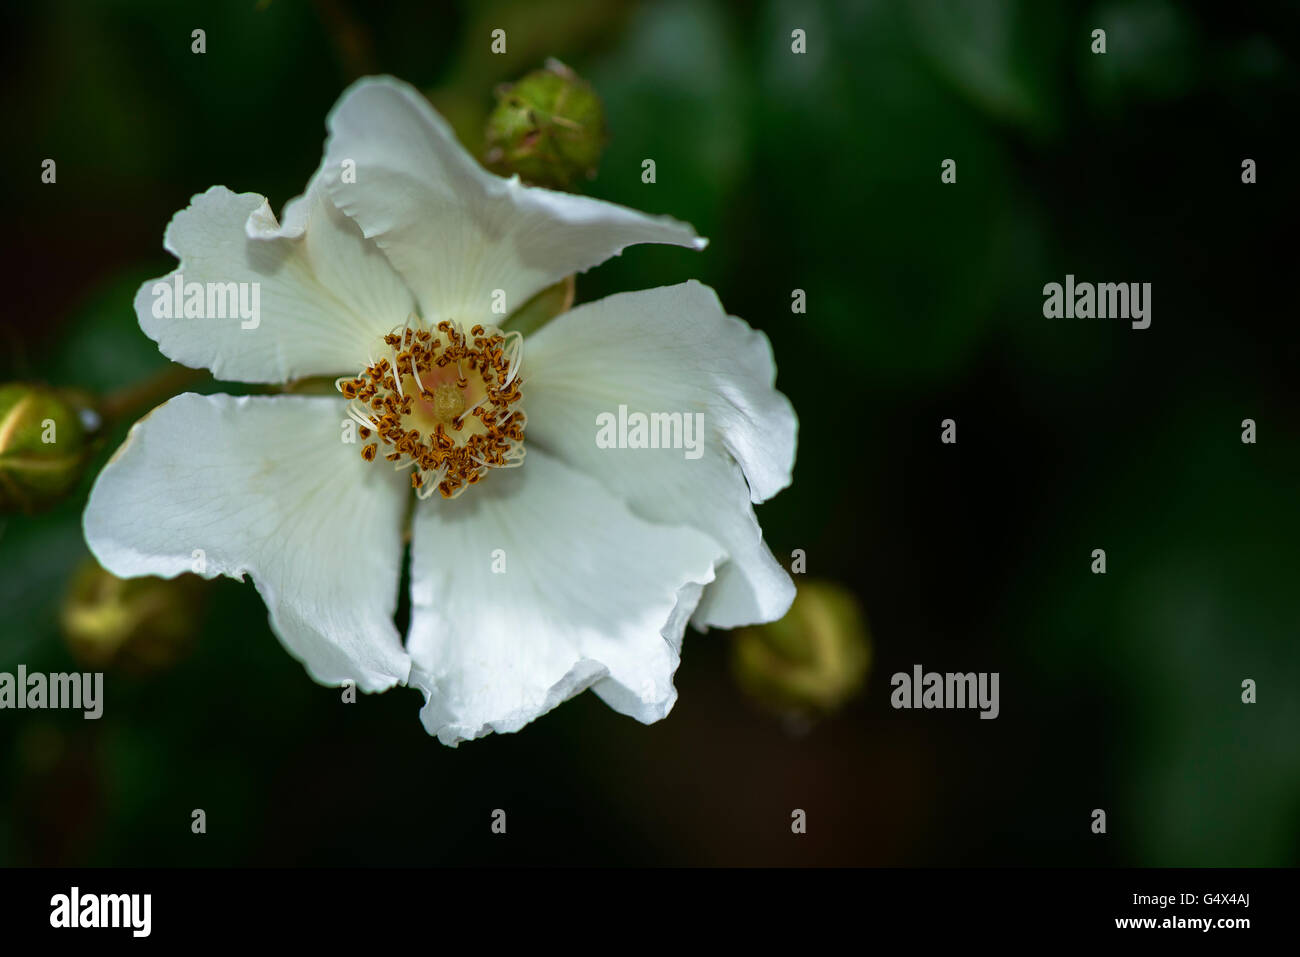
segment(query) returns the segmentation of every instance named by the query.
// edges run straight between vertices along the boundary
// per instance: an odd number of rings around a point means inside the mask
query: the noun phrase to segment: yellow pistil
[[[466,404],[463,391],[452,383],[442,382],[433,389],[432,408],[432,414],[437,421],[444,425],[450,425],[465,409]]]

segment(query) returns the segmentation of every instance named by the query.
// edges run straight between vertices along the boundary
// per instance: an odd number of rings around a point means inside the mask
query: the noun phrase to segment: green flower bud
[[[791,610],[780,621],[738,629],[733,636],[733,669],[738,682],[747,693],[772,709],[799,716],[813,716],[835,711],[863,687],[871,659],[869,636],[861,610],[855,598],[845,589],[829,582],[807,581],[800,584]]]
[[[86,460],[87,434],[79,405],[64,394],[44,386],[20,383],[0,384],[0,512],[17,511],[34,512],[54,504],[77,484]]]
[[[603,106],[591,87],[567,66],[551,58],[543,69],[528,74],[516,83],[503,85],[497,89],[498,103],[487,119],[485,138],[485,166],[501,175],[518,174],[527,184],[565,190],[579,177],[594,178],[607,138]]]
[[[194,638],[198,616],[196,610],[202,597],[202,579],[188,574],[171,580],[152,577],[121,579],[104,570],[93,559],[86,562],[72,580],[63,602],[60,622],[67,644],[77,659],[90,667],[117,666],[128,672],[150,673],[170,666],[188,650]]]

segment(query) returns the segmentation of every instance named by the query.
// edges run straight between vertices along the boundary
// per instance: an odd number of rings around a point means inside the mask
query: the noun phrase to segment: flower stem
[[[126,387],[103,397],[99,402],[96,410],[106,426],[113,424],[125,417],[133,414],[146,407],[153,407],[206,376],[208,371],[172,364],[146,380]]]

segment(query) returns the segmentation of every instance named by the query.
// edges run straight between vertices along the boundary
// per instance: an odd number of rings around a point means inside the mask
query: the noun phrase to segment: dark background
[[[276,210],[301,191],[319,159],[325,112],[354,75],[388,71],[422,87],[476,149],[494,88],[557,55],[591,81],[606,103],[613,138],[588,194],[691,221],[712,242],[706,252],[637,247],[577,280],[579,300],[698,277],[773,341],[781,387],[801,415],[795,484],[758,512],[777,557],[805,548],[809,575],[844,583],[862,600],[875,659],[866,690],[840,713],[795,734],[736,688],[726,633],[688,634],[671,717],[647,729],[584,694],[522,731],[445,749],[420,728],[418,692],[400,689],[344,707],[280,648],[252,586],[223,580],[204,586],[195,644],[170,667],[108,673],[106,715],[95,723],[70,712],[0,712],[0,863],[25,864],[669,863],[674,864],[1295,864],[1300,861],[1300,625],[1295,275],[1298,4],[1140,1],[670,2],[293,3],[63,0],[4,9],[3,308],[0,377],[101,390],[123,388],[167,364],[136,325],[130,301],[138,283],[172,269],[161,231],[190,196],[216,183],[267,194]],[[0,517],[0,670],[74,670],[57,618],[71,572],[87,557],[78,522],[93,470],[73,497],[46,515]],[[1002,715],[891,709],[889,676],[919,663],[935,671],[1000,671]],[[1121,321],[1044,319],[1042,287],[1070,272],[1081,281],[1152,282],[1153,326],[1140,332]],[[491,809],[508,811],[508,836],[489,834]],[[958,420],[958,445],[939,444],[944,417]],[[791,808],[808,811],[808,834],[790,834]],[[190,834],[190,809],[206,809],[208,834]],[[509,53],[491,56],[489,33],[506,29]],[[790,54],[791,29],[807,30],[808,54]],[[790,314],[791,289],[807,290],[808,314]],[[957,159],[958,183],[940,185],[940,162]],[[1106,548],[1108,574],[1090,574],[1091,551]],[[1108,834],[1090,833],[1092,808],[1107,810]],[[45,157],[58,160],[57,185],[39,182]],[[1241,704],[1242,679],[1258,681],[1258,704]],[[1093,28],[1107,30],[1107,54],[1089,53]],[[1258,422],[1258,445],[1239,441],[1245,417]],[[193,28],[207,30],[207,54],[190,53]],[[1258,162],[1258,184],[1240,183],[1245,157]],[[640,182],[644,157],[657,160],[657,184]]]

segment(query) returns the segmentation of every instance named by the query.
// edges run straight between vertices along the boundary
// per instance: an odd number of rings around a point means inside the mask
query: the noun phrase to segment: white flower
[[[704,246],[688,225],[591,199],[522,186],[482,171],[419,92],[391,78],[371,78],[351,86],[331,112],[324,159],[304,195],[289,203],[279,224],[263,196],[213,187],[175,216],[164,238],[186,283],[260,283],[260,321],[155,317],[155,283],[144,283],[135,302],[141,326],[168,357],[231,381],[274,384],[311,376],[333,375],[345,397],[179,395],[138,422],[94,486],[83,522],[87,541],[102,565],[119,576],[252,575],[277,636],[319,682],[377,691],[408,683],[424,692],[423,725],[447,744],[520,727],[588,687],[614,709],[649,723],[668,713],[685,625],[728,627],[777,619],[793,601],[793,584],[766,548],[752,508],[790,483],[797,423],[787,400],[774,389],[774,366],[767,338],[723,311],[713,291],[694,282],[618,295],[574,308],[523,341],[492,307],[503,295],[511,310],[540,290],[640,242]],[[704,413],[703,456],[690,459],[681,449],[603,448],[596,443],[597,418],[622,406],[646,413]],[[408,526],[410,530],[411,623],[405,644],[394,624]],[[344,441],[353,422],[361,438]]]

